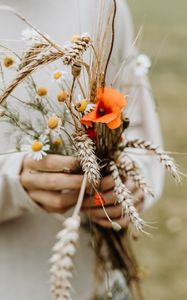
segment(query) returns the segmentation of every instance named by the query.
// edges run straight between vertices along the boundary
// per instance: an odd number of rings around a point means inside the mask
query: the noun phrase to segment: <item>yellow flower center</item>
[[[57,80],[61,78],[62,76],[62,72],[58,71],[54,73],[53,76],[55,80]]]
[[[88,103],[87,100],[84,100],[80,101],[80,102],[76,104],[76,107],[77,111],[82,112],[84,112],[87,107]]]
[[[60,102],[64,102],[68,97],[68,93],[65,91],[61,90],[57,95],[57,100]]]
[[[42,97],[47,95],[48,91],[47,88],[43,87],[39,87],[38,86],[37,91],[38,96]]]
[[[59,122],[60,119],[56,116],[53,116],[49,118],[48,121],[48,126],[50,129],[54,129],[58,126]]]
[[[13,65],[14,63],[14,59],[12,57],[8,56],[6,56],[3,61],[4,66],[8,68],[9,67]]]
[[[36,140],[32,143],[32,151],[37,152],[42,150],[43,146],[43,145],[40,141]]]
[[[62,143],[61,139],[59,138],[57,138],[53,140],[53,145],[57,147],[61,145]]]

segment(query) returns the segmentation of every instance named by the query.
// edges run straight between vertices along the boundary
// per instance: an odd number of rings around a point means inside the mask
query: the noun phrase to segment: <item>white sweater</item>
[[[61,225],[57,218],[41,210],[28,196],[20,184],[19,174],[21,169],[23,154],[0,155],[0,282],[0,299],[11,300],[51,300],[49,285],[48,262],[55,239],[55,236]],[[6,5],[10,5],[19,10],[29,18],[33,24],[62,44],[74,34],[87,32],[93,33],[97,21],[99,0],[18,0],[6,0]],[[161,145],[161,136],[154,104],[148,88],[144,88],[148,85],[146,78],[140,79],[136,78],[137,85],[143,84],[136,91],[133,102],[136,104],[131,112],[132,107],[129,102],[129,110],[132,126],[128,133],[128,138],[143,138],[152,141],[156,144]],[[90,236],[82,230],[79,248],[76,258],[76,272],[74,282],[75,293],[73,299],[80,300],[88,299],[93,286],[94,255],[88,245]],[[118,5],[116,27],[116,38],[112,61],[109,71],[108,82],[112,79],[122,61],[129,52],[134,39],[131,19],[127,5],[121,0],[117,0]],[[146,176],[153,187],[157,199],[161,194],[163,183],[163,171],[151,156],[137,157],[142,165]],[[18,39],[21,31],[25,26],[12,15],[0,12],[0,38]],[[0,137],[0,152],[11,150],[11,139],[6,134],[7,130],[6,126],[1,126]],[[129,78],[130,71],[127,69],[121,73],[119,84],[122,88],[124,81]],[[16,48],[20,47],[19,43],[11,42],[7,46]],[[154,199],[148,198],[146,202],[146,207],[152,205]],[[104,0],[106,5],[111,5],[111,0]]]

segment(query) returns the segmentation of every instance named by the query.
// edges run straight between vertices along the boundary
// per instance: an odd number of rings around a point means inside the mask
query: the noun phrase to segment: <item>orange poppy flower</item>
[[[96,101],[96,106],[91,112],[86,115],[81,119],[81,123],[88,126],[92,126],[92,123],[105,123],[110,129],[114,129],[118,128],[121,124],[121,109],[127,106],[127,102],[123,94],[119,93],[117,90],[110,88],[99,88],[97,92]]]

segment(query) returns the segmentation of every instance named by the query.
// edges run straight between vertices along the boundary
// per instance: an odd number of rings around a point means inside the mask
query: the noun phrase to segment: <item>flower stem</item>
[[[87,182],[87,176],[85,173],[84,175],[80,191],[76,206],[73,213],[73,217],[75,217],[79,215],[80,211],[83,201],[86,188]]]

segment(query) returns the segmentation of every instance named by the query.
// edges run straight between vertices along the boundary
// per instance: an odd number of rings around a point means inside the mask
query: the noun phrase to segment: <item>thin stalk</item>
[[[80,191],[76,206],[73,213],[73,217],[77,217],[80,213],[80,212],[84,198],[86,188],[87,182],[87,176],[85,173],[84,175]]]
[[[115,20],[116,16],[117,8],[116,0],[113,0],[114,8],[113,16],[112,25],[112,38],[110,50],[106,64],[104,74],[104,87],[106,83],[106,76],[108,68],[108,67],[111,57],[114,45],[115,31]]]

